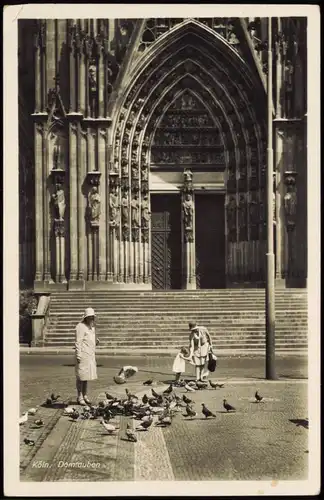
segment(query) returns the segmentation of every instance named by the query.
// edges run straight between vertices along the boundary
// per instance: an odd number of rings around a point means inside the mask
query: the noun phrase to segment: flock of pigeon
[[[159,393],[152,386],[149,395],[145,393],[141,398],[131,392],[126,388],[124,397],[117,397],[105,392],[106,399],[102,400],[96,405],[83,406],[80,411],[66,404],[63,413],[74,421],[90,419],[94,420],[98,419],[108,435],[112,435],[120,429],[112,422],[114,417],[123,415],[134,419],[139,423],[135,427],[128,422],[124,439],[137,443],[137,431],[147,431],[152,425],[156,416],[155,425],[162,427],[170,426],[175,415],[179,411],[187,419],[193,419],[198,415],[193,406],[196,403],[185,394],[181,395],[176,392],[174,385],[170,384],[167,389]],[[114,379],[115,384],[126,383],[127,379],[138,372],[136,367],[123,367]],[[189,393],[208,388],[208,382],[193,381],[179,383],[178,386],[182,387]],[[28,420],[29,415],[36,415],[37,407],[29,410],[20,417],[19,424],[23,426]],[[201,412],[205,419],[217,417],[214,413],[208,409],[205,403],[201,403]],[[59,400],[60,396],[53,393],[46,401],[45,406],[50,407]],[[236,412],[235,408],[223,398],[223,406],[226,412]],[[209,387],[215,390],[224,388],[224,384],[219,384],[209,380]],[[41,419],[35,419],[34,424],[35,428],[43,427],[44,423]],[[258,404],[264,398],[256,391],[255,400]],[[25,437],[24,441],[26,445],[34,446],[35,442]],[[149,379],[142,384],[148,387],[153,385],[153,379]]]

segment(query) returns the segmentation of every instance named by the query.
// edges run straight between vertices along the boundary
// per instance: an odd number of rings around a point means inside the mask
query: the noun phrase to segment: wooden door
[[[224,196],[216,194],[199,194],[195,196],[195,226],[196,248],[196,278],[197,288],[207,289],[222,288],[225,286],[225,227],[224,204]]]
[[[161,290],[181,288],[181,204],[180,195],[167,195],[157,194],[151,196],[151,211],[152,215],[151,234],[151,255],[152,285],[153,289]]]

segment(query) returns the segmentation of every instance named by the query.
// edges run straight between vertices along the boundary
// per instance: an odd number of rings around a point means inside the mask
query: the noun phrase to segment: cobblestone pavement
[[[206,480],[305,479],[307,475],[307,464],[308,430],[302,425],[307,416],[307,395],[306,362],[299,357],[294,360],[290,357],[285,361],[278,362],[278,374],[286,374],[286,379],[278,382],[270,382],[262,380],[264,369],[263,359],[222,359],[213,380],[225,380],[225,388],[216,390],[209,389],[190,393],[189,397],[194,400],[198,416],[189,421],[178,411],[170,427],[164,428],[153,425],[149,431],[137,431],[138,443],[131,443],[125,440],[126,423],[138,424],[128,417],[116,417],[114,421],[119,428],[115,435],[107,435],[97,420],[74,421],[63,415],[62,405],[58,404],[53,408],[38,407],[36,417],[30,417],[28,423],[21,427],[21,481],[81,481]],[[172,377],[170,370],[172,359],[148,359],[140,360],[97,357],[99,380],[89,383],[92,400],[101,400],[106,390],[117,395],[125,395],[125,386],[140,396],[149,391],[142,383],[147,378],[153,375],[157,391],[161,391]],[[66,402],[75,403],[73,358],[69,356],[30,356],[21,356],[21,413],[32,406],[41,405],[52,391],[59,392]],[[121,365],[136,363],[140,372],[124,386],[113,385],[112,377]],[[216,414],[216,418],[205,419],[200,411],[202,401]],[[238,409],[232,414],[225,412],[222,405],[223,396]],[[259,404],[254,403],[254,393],[257,388],[266,400]],[[34,428],[33,421],[40,417],[45,423],[41,429]],[[35,440],[35,446],[29,448],[23,441],[25,437]],[[176,389],[181,396],[185,389]],[[259,379],[249,380],[253,375]]]

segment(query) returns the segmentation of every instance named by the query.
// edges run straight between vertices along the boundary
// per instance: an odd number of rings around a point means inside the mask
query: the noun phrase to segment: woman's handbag
[[[209,372],[214,372],[216,368],[217,364],[217,357],[211,350],[208,355],[208,363],[207,367]]]

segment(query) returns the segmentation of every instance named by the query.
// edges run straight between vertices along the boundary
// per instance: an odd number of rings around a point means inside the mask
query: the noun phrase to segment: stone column
[[[183,285],[185,289],[196,289],[195,251],[195,221],[194,198],[192,179],[192,172],[189,170],[184,170],[184,184],[182,192],[182,213],[183,257]]]
[[[34,127],[35,147],[35,213],[36,217],[35,224],[35,232],[38,237],[36,237],[35,250],[35,260],[36,268],[34,288],[41,286],[43,280],[44,266],[44,256],[43,239],[41,236],[43,233],[43,189],[42,185],[43,169],[43,164],[42,166],[43,159],[42,152],[44,128],[43,123],[35,123]]]
[[[78,142],[79,123],[75,121],[71,121],[69,124],[69,199],[70,243],[70,270],[69,289],[79,289],[84,287],[84,281],[79,279],[79,261],[78,252],[79,248],[78,239],[79,236],[78,231],[78,212],[80,209],[78,206],[78,175],[77,171],[78,167],[78,150],[79,140]]]
[[[107,161],[106,154],[107,130],[103,128],[98,130],[99,137],[98,138],[98,169],[100,169],[101,177],[101,183],[102,187],[101,192],[101,211],[99,231],[99,281],[105,281],[107,274],[106,245],[106,222],[107,214],[105,209],[106,207],[106,165]]]
[[[284,180],[283,176],[285,168],[284,153],[284,132],[281,121],[277,120],[274,120],[275,130],[275,191],[275,218],[276,224],[275,228],[276,234],[276,270],[275,268],[276,285],[279,286],[284,285],[283,278],[285,265],[284,262],[284,249],[285,245],[284,226],[284,209],[282,205],[282,201],[284,196]]]

